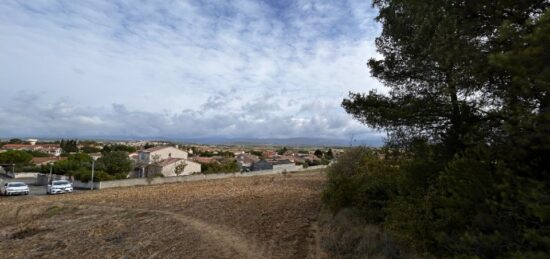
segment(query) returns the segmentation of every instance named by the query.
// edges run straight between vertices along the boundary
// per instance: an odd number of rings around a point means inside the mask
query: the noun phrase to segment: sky
[[[41,137],[101,137],[108,136],[185,138],[208,137],[243,138],[292,138],[297,137],[346,138],[380,138],[384,135],[356,122],[341,106],[342,101],[350,92],[386,91],[371,75],[366,64],[369,58],[379,58],[373,41],[380,33],[380,25],[373,20],[377,13],[369,1],[359,0],[312,1],[308,0],[254,1],[241,0],[229,1],[91,1],[1,0],[0,8],[0,138],[16,136]]]

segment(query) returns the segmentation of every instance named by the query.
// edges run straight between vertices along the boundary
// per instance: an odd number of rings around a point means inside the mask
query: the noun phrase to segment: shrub
[[[103,171],[95,171],[94,174],[94,182],[107,181],[111,180],[124,179],[126,178],[126,175],[124,174],[111,175]],[[72,174],[75,178],[77,180],[84,182],[89,182],[91,179],[91,171],[88,171],[84,170],[86,171],[81,171],[72,173]]]
[[[337,162],[329,167],[328,174],[329,179],[325,190],[323,194],[323,198],[328,207],[335,211],[339,210],[346,207],[353,207],[358,209],[367,219],[370,223],[379,223],[383,221],[385,216],[385,209],[390,198],[396,194],[398,188],[399,176],[399,160],[393,158],[387,150],[383,150],[377,151],[365,148],[355,148],[348,151],[338,158]]]

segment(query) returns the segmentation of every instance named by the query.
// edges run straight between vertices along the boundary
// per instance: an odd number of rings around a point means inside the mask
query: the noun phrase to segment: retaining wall
[[[134,178],[99,182],[94,183],[94,189],[101,189],[136,186],[147,185],[152,185],[181,182],[204,180],[221,179],[237,177],[244,177],[279,174],[286,172],[290,172],[292,170],[284,169],[279,170],[269,170],[257,171],[242,173],[231,173],[209,174],[198,174],[181,176],[169,177],[145,178]],[[326,168],[326,166],[315,166],[304,168],[297,166],[292,172],[309,171]],[[91,187],[89,182],[85,183],[75,180],[72,185],[76,188],[85,188],[89,189]]]
[[[49,174],[40,174],[40,173],[36,175],[36,185],[39,185],[46,186],[49,184],[50,176]],[[53,181],[54,180],[70,180],[70,177],[63,175],[52,174]]]
[[[73,188],[78,189],[91,189],[92,182],[82,182],[78,180],[74,180],[73,183]],[[94,189],[98,189],[100,188],[100,184],[99,182],[95,182],[93,183]]]
[[[0,169],[0,173],[1,173],[5,176],[11,178],[16,178],[14,179],[21,178],[35,178],[40,173],[36,172],[15,172],[17,173],[3,171],[3,173]]]

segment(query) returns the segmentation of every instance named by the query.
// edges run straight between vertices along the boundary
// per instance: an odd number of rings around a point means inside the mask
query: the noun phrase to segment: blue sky
[[[367,92],[372,89],[385,90],[370,74],[365,63],[372,57],[378,57],[373,42],[381,27],[373,20],[376,14],[369,1],[153,1],[64,1],[2,0],[0,8],[0,137],[21,136],[77,136],[202,137],[245,137],[268,138],[311,137],[343,138],[381,135],[352,119],[339,105],[349,91]]]

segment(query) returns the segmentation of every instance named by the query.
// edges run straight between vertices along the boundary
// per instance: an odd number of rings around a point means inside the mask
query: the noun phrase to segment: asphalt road
[[[29,195],[35,196],[42,195],[47,195],[46,192],[46,186],[41,186],[35,185],[37,179],[33,178],[19,178],[15,179],[6,177],[2,175],[0,175],[0,184],[3,184],[2,185],[7,182],[22,182],[26,183],[29,187],[30,191]],[[79,192],[83,190],[81,190],[74,190],[74,192]]]

